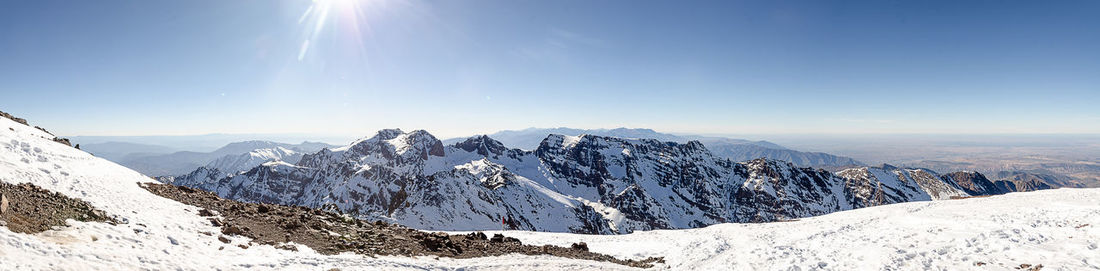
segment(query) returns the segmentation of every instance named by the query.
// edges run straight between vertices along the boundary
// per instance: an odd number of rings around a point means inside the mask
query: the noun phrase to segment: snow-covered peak
[[[485,187],[494,190],[512,183],[516,178],[514,174],[506,170],[504,166],[493,162],[485,158],[474,161],[461,165],[455,167],[456,169],[463,170],[471,174]]]
[[[551,134],[544,139],[537,150],[554,149],[562,149],[566,150],[580,148],[603,148],[615,145],[620,146],[637,144],[644,140],[635,139],[612,137],[584,134],[577,136],[562,135],[556,134]]]
[[[388,129],[383,129],[378,131],[372,138],[380,140],[389,140],[397,137],[405,133],[401,129],[397,128],[392,128]]]
[[[334,148],[331,150],[338,152],[342,152],[355,147],[355,146],[363,144],[374,144],[378,142],[390,140],[402,135],[405,134],[401,129],[397,128],[391,128],[389,129],[384,129],[380,130],[374,135],[369,137],[365,137],[357,140],[348,145],[340,147]]]
[[[502,144],[502,143],[491,138],[485,135],[481,135],[477,136],[471,137],[464,141],[454,144],[455,147],[469,152],[473,152],[483,156],[491,156],[489,155],[497,156],[501,155],[509,149]]]
[[[355,155],[361,155],[373,152],[384,151],[400,155],[410,151],[422,151],[426,154],[430,154],[442,156],[442,149],[443,145],[441,141],[429,133],[423,130],[417,130],[407,133],[402,132],[400,129],[385,129],[379,131],[375,136],[365,139],[358,140],[346,146],[333,149],[334,152],[349,152]]]
[[[277,147],[284,144],[279,143],[270,141],[256,140],[249,141],[233,142],[222,147],[214,152],[238,152],[236,153],[245,152],[251,150]]]
[[[875,167],[864,167],[852,168],[840,171],[837,175],[847,180],[847,185],[855,188],[853,197],[860,199],[859,203],[868,206],[918,200],[940,200],[968,196],[953,180],[941,178],[931,170],[915,168],[900,168],[886,164]]]
[[[416,130],[411,132],[399,135],[392,139],[386,141],[392,146],[398,155],[403,155],[411,151],[415,151],[417,155],[421,155],[426,160],[428,155],[443,156],[443,145],[441,141],[426,131],[424,130]]]
[[[248,155],[259,158],[276,159],[290,155],[296,154],[298,152],[282,147],[273,147],[275,148],[256,149],[248,153]]]
[[[249,170],[266,162],[275,161],[281,161],[291,163],[297,163],[303,154],[283,147],[276,146],[271,148],[254,149],[246,153],[234,155],[227,155],[213,161],[204,167],[208,169],[215,169],[226,175],[236,174],[240,172]]]

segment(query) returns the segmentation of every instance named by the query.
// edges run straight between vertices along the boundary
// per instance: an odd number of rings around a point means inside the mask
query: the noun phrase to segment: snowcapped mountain
[[[277,146],[273,148],[265,148],[252,150],[246,153],[235,155],[227,155],[210,162],[206,165],[198,168],[184,176],[190,179],[218,179],[238,174],[268,162],[276,162],[297,163],[304,153]],[[157,179],[165,182],[173,182],[174,176],[161,176]]]
[[[291,163],[295,163],[302,157],[303,153],[278,146],[273,148],[265,148],[255,149],[239,155],[227,155],[211,162],[204,167],[218,170],[227,174],[233,174],[250,169],[266,162],[277,161],[285,161]]]
[[[536,149],[547,136],[553,134],[576,136],[584,134],[591,135],[625,138],[645,138],[665,141],[684,142],[688,141],[686,138],[676,135],[658,132],[652,129],[638,128],[591,129],[579,129],[563,127],[556,128],[530,128],[519,130],[505,130],[486,135],[492,138],[499,141],[507,146],[528,150]],[[465,138],[453,138],[442,141],[446,144],[454,144],[465,140]],[[730,139],[739,143],[747,143],[752,141],[744,140]]]
[[[577,129],[561,127],[562,128],[531,128],[513,131],[502,131],[488,135],[502,142],[504,145],[529,150],[536,149],[548,135],[554,134],[574,136],[587,135],[639,139],[652,139],[682,143],[687,143],[691,141],[698,141],[704,144],[714,155],[736,161],[746,161],[761,158],[788,161],[797,166],[811,167],[836,167],[858,165],[863,164],[851,158],[816,152],[803,152],[790,149],[768,141],[756,141],[718,137],[687,135],[676,135],[658,132],[651,129],[631,128],[599,129]],[[460,138],[444,140],[444,144],[452,144],[465,140]]]
[[[228,177],[203,169],[174,179],[173,183],[216,192],[223,197],[247,201],[327,208],[373,219],[385,219],[416,228],[456,230],[493,229],[503,224],[511,229],[589,233],[627,233],[642,230],[692,228],[727,222],[769,222],[819,215],[844,210],[903,202],[947,199],[968,196],[955,182],[928,170],[885,167],[852,168],[838,173],[798,167],[788,162],[766,159],[737,162],[713,154],[699,141],[683,143],[587,135],[577,136],[549,135],[533,150],[511,149],[487,136],[475,136],[449,146],[422,130],[407,133],[391,128],[339,148],[304,155],[298,163],[270,162]]]
[[[848,169],[837,172],[837,175],[847,180],[851,190],[846,192],[848,196],[859,199],[858,203],[860,207],[912,201],[942,200],[954,197],[964,197],[969,195],[959,189],[957,184],[950,181],[939,178],[936,173],[925,169],[909,169],[899,168],[887,165],[876,167],[867,167]]]
[[[201,152],[183,151],[165,154],[143,156],[143,155],[136,156],[132,155],[121,158],[123,160],[111,160],[150,176],[172,176],[189,173],[200,167],[206,167],[216,160],[237,160],[241,159],[248,160],[250,156],[257,156],[249,153],[258,150],[262,152],[279,152],[278,148],[298,153],[312,153],[324,148],[330,148],[335,146],[322,143],[312,142],[305,142],[298,144],[291,144],[268,141],[255,140],[230,143],[212,152]],[[280,158],[285,161],[295,159]],[[232,161],[223,161],[222,163],[232,163]],[[232,155],[237,158],[225,158]],[[268,154],[279,156],[284,154]],[[103,157],[110,160],[112,157]],[[262,160],[262,156],[257,158]]]

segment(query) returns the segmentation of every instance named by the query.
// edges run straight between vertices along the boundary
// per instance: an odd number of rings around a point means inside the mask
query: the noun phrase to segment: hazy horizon
[[[656,130],[654,132],[682,136],[698,136],[767,141],[798,150],[823,152],[846,155],[862,152],[869,152],[876,156],[891,153],[880,149],[906,149],[907,155],[922,154],[929,147],[948,148],[961,147],[1046,148],[1061,148],[1072,147],[1085,156],[1100,154],[1100,134],[713,134],[679,133]],[[238,134],[219,133],[195,135],[105,136],[70,136],[74,143],[85,144],[95,144],[115,142],[171,147],[178,151],[211,151],[230,143],[253,140],[261,140],[295,144],[306,141],[324,143],[337,146],[342,146],[364,138],[370,138],[375,132],[359,135],[333,135],[300,133]],[[481,134],[472,134],[453,136],[442,136],[426,129],[440,140],[451,140],[458,139]],[[503,131],[523,131],[529,129],[568,129],[591,130],[572,127],[557,127],[551,128],[530,127]],[[871,162],[889,162],[887,158],[874,158]],[[407,133],[416,129],[401,129]],[[507,146],[513,148],[518,148],[523,146]],[[617,128],[597,128],[608,130]]]

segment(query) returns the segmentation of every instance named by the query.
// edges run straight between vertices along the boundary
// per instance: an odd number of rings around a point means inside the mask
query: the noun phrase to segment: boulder
[[[573,249],[584,251],[589,251],[589,249],[586,243],[584,242],[581,242],[577,243],[573,243],[571,246],[572,250]]]
[[[473,232],[466,235],[466,238],[473,240],[487,240],[487,236],[482,232]]]
[[[7,210],[9,203],[7,197],[1,194],[0,195],[0,214],[3,214]]]

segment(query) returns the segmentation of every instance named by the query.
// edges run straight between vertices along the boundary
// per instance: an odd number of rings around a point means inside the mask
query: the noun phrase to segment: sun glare
[[[358,44],[362,44],[360,37],[360,24],[365,24],[362,7],[366,0],[313,0],[311,5],[305,10],[298,20],[299,25],[303,26],[304,38],[301,43],[297,59],[301,61],[305,60],[309,55],[311,50],[317,47],[317,39],[326,30],[326,26],[333,23],[339,23],[344,24],[345,28],[351,30],[350,33],[338,34],[350,37],[337,37],[339,38],[355,38]]]

